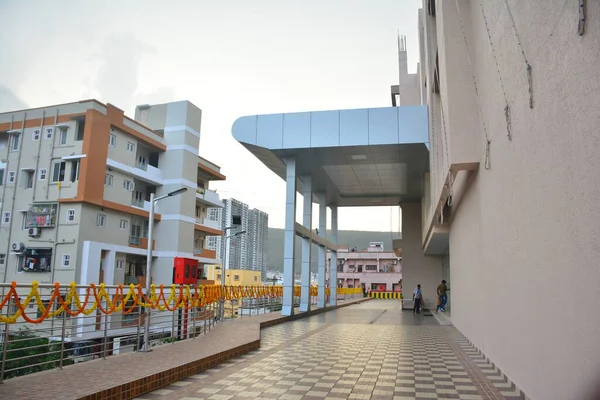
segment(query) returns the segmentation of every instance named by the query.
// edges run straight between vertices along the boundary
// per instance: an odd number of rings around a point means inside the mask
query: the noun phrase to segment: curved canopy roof
[[[378,108],[308,112],[246,116],[236,120],[232,128],[233,137],[243,145],[276,174],[285,179],[285,158],[295,157],[298,179],[303,175],[311,175],[314,193],[326,193],[326,205],[360,206],[397,205],[402,202],[420,202],[423,192],[423,176],[429,170],[428,143],[428,119],[426,106],[407,106]]]

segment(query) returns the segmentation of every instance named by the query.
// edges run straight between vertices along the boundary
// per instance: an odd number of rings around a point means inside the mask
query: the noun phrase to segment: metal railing
[[[145,331],[144,320],[150,316],[149,339],[150,348],[187,339],[194,339],[210,331],[219,320],[224,321],[281,311],[283,287],[277,286],[193,286],[175,285],[157,288],[153,286],[148,297],[141,285],[82,285],[34,284],[0,284],[0,383],[6,379],[45,370],[58,368],[90,360],[134,352],[142,349]],[[363,297],[359,289],[354,293],[342,293],[345,299]],[[294,293],[294,306],[300,306],[300,287],[296,287]],[[317,305],[317,287],[311,287],[311,304]],[[221,299],[225,300],[223,310],[218,306]]]
[[[137,206],[135,207],[143,208],[145,203],[143,199],[139,199],[134,197],[132,197],[132,203],[131,201],[132,206]]]
[[[147,163],[137,162],[136,161],[135,167],[144,171],[147,171],[147,167],[148,165]]]

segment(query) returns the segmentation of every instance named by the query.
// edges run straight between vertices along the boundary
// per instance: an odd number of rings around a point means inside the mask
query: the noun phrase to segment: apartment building
[[[402,287],[402,273],[401,258],[391,251],[385,251],[383,242],[370,242],[367,248],[359,251],[356,247],[340,247],[337,252],[337,287],[350,288],[362,288],[362,290],[391,291],[401,291]],[[327,269],[326,278],[329,282],[329,269],[331,266],[331,252],[327,251]]]
[[[217,222],[222,230],[233,225],[232,220],[233,216],[241,216],[241,224],[234,230],[228,231],[229,241],[229,262],[227,268],[260,271],[262,280],[266,276],[268,229],[268,214],[258,209],[251,209],[247,204],[232,198],[223,200],[224,208],[210,208],[208,212],[209,218]],[[216,251],[217,256],[225,263],[226,240],[222,237],[211,236],[207,240],[208,248]],[[244,234],[238,235],[234,234],[243,230]]]
[[[258,209],[249,209],[248,234],[248,269],[254,271],[259,271],[261,280],[266,279],[267,256],[268,234],[268,214]]]
[[[62,282],[121,284],[145,282],[148,224],[151,193],[161,196],[181,188],[190,189],[180,195],[166,198],[158,202],[155,209],[152,280],[156,283],[172,284],[174,257],[194,258],[200,265],[218,263],[215,252],[205,248],[206,235],[222,235],[219,225],[207,219],[207,208],[223,206],[217,194],[208,189],[210,181],[226,179],[218,166],[198,156],[202,111],[188,101],[136,107],[135,119],[127,117],[118,107],[93,100],[84,101],[0,114],[0,242],[4,247],[0,252],[0,274],[3,282]]]

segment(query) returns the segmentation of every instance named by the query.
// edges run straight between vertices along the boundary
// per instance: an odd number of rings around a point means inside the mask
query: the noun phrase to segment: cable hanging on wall
[[[464,40],[465,48],[467,55],[467,59],[471,70],[474,87],[475,90],[479,113],[483,128],[486,141],[485,160],[485,169],[489,170],[491,167],[489,159],[490,157],[490,150],[491,140],[490,140],[485,121],[481,104],[477,82],[474,72],[473,65],[470,56],[468,44],[465,31],[464,24],[461,14],[459,5],[457,0],[455,0],[455,3],[460,22]]]
[[[529,106],[532,110],[533,106],[533,89],[532,72],[532,68],[526,56],[523,45],[516,27],[516,24],[510,7],[509,0],[505,0],[505,3],[515,36],[526,66],[526,71],[528,83],[529,99]]]
[[[507,134],[508,140],[512,140],[511,124],[510,115],[510,108],[507,97],[506,90],[500,69],[493,42],[486,15],[483,6],[483,4],[480,0],[480,7],[486,30],[490,46],[495,64],[505,103],[505,108],[504,108],[506,124]]]
[[[579,12],[578,31],[578,35],[582,37],[585,33],[585,20],[586,4],[586,0],[579,0]]]

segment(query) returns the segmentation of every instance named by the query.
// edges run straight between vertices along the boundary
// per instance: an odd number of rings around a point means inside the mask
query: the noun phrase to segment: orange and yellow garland
[[[97,312],[108,315],[118,311],[124,314],[132,313],[139,306],[161,311],[174,311],[178,309],[189,309],[213,304],[222,299],[229,300],[245,298],[273,298],[283,296],[283,286],[251,286],[189,285],[151,286],[149,299],[141,285],[134,285],[113,287],[114,293],[109,294],[104,284],[91,284],[85,288],[77,288],[76,284],[72,283],[67,287],[61,287],[59,283],[55,283],[50,298],[44,303],[41,298],[38,282],[33,281],[29,293],[22,301],[17,290],[17,282],[12,282],[9,290],[2,298],[0,304],[0,310],[7,306],[11,300],[16,310],[12,315],[0,314],[0,323],[14,324],[20,317],[27,323],[38,324],[49,318],[55,317],[64,312],[71,317],[75,317],[81,314],[88,315]],[[30,317],[26,311],[32,301],[37,304],[36,318]],[[360,293],[360,289],[348,289],[338,288],[338,294],[353,294]],[[310,296],[318,296],[318,287],[310,287]],[[300,296],[302,287],[296,286],[294,290],[294,296]],[[330,289],[326,287],[326,295],[330,295]]]

